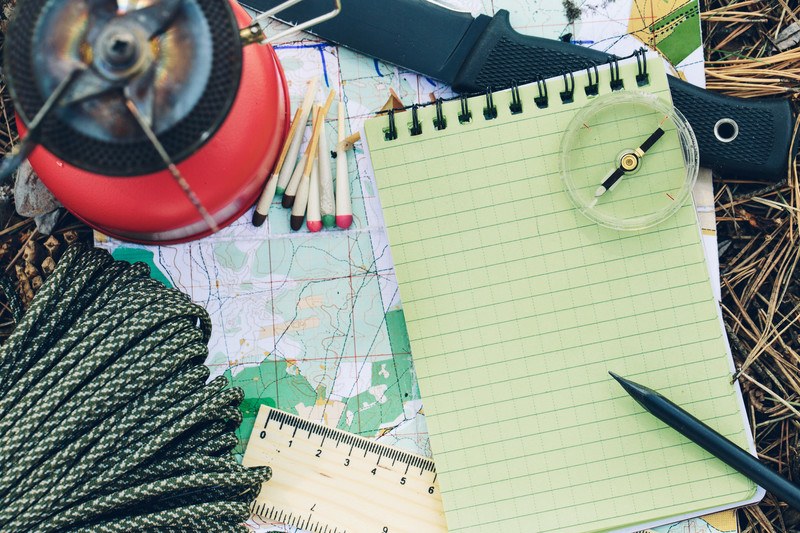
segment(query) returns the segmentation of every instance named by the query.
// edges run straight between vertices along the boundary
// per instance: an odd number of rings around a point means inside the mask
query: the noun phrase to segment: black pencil
[[[650,413],[774,495],[794,508],[800,510],[800,488],[762,463],[756,458],[705,424],[659,393],[649,388],[631,381],[609,372],[636,401]]]

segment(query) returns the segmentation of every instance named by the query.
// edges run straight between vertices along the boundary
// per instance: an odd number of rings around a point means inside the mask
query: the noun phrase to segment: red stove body
[[[287,86],[283,71],[273,48],[267,44],[242,47],[242,72],[238,92],[227,116],[219,128],[196,152],[176,165],[197,196],[220,227],[228,225],[239,217],[255,202],[277,157],[288,128],[290,107]],[[69,211],[92,227],[110,236],[140,243],[172,243],[192,240],[208,235],[212,231],[167,170],[136,176],[107,176],[87,171],[65,162],[40,145],[29,158],[34,169],[45,184]],[[238,23],[243,27],[248,25],[251,17],[234,1],[230,1]],[[20,130],[24,133],[23,121],[19,120]]]

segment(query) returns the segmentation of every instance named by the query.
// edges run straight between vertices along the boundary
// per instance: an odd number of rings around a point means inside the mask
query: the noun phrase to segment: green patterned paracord
[[[240,422],[241,389],[228,389],[222,376],[208,382],[209,372],[204,364],[211,327],[207,312],[183,294],[149,278],[148,266],[115,261],[106,251],[73,246],[64,256],[0,351],[0,531],[234,531],[248,518],[249,506],[271,474],[269,467],[248,469],[238,464],[230,453],[237,441],[233,432]]]

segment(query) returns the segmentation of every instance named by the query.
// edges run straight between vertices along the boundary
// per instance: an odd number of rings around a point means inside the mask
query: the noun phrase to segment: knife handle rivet
[[[727,143],[731,142],[737,138],[739,131],[738,123],[734,120],[729,118],[722,118],[716,122],[714,129],[714,133],[717,140],[724,143]]]

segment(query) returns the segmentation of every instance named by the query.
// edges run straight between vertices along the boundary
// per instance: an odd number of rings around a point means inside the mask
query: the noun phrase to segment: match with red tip
[[[353,215],[336,215],[336,223],[339,228],[344,229],[348,229],[351,227],[353,220]]]

